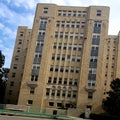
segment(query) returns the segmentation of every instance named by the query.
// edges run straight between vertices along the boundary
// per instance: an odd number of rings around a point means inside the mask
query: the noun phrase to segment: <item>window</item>
[[[55,90],[52,90],[51,96],[55,96]]]
[[[101,10],[97,10],[97,11],[96,15],[99,16],[101,16]]]
[[[58,84],[62,84],[62,78],[59,78]]]
[[[28,104],[32,105],[33,104],[33,100],[28,100]]]
[[[74,67],[71,67],[70,72],[73,73],[74,71]]]
[[[31,81],[38,81],[38,75],[31,75]]]
[[[57,107],[62,107],[62,103],[57,103]]]
[[[68,91],[68,93],[67,97],[70,98],[71,96],[71,91]]]
[[[57,21],[56,23],[56,27],[59,27],[60,25],[60,21]]]
[[[59,98],[60,94],[60,90],[57,90],[57,95]]]
[[[84,28],[85,26],[85,22],[82,22],[81,24],[81,28]]]
[[[55,54],[52,54],[52,60],[55,60]]]
[[[69,85],[72,85],[72,79],[69,80]]]
[[[80,28],[80,22],[77,22],[76,24],[76,28]]]
[[[48,83],[51,83],[52,79],[50,76],[48,79]]]
[[[81,69],[77,68],[76,69],[76,73],[79,73],[79,70]]]
[[[11,90],[9,90],[8,94],[11,95],[12,95],[13,91]]]
[[[60,32],[60,39],[64,38],[63,37],[63,32]]]
[[[50,71],[53,71],[53,66],[50,66]]]
[[[60,10],[58,10],[58,16],[61,16],[62,15],[62,11]]]
[[[77,33],[75,33],[75,39],[78,39],[79,38],[79,34]]]
[[[14,81],[10,82],[10,86],[14,86],[14,82],[12,82]]]
[[[47,14],[48,12],[48,8],[44,8],[43,11],[43,13]]]
[[[67,78],[64,78],[64,85],[68,84],[67,83]]]
[[[62,21],[61,26],[62,27],[66,26],[65,25],[65,21]]]
[[[55,85],[57,81],[57,77],[54,77],[53,82]]]
[[[68,32],[65,32],[65,39],[68,39]]]
[[[57,43],[54,43],[53,48],[56,49],[57,45]]]
[[[73,15],[75,18],[76,14],[76,11],[73,11]]]
[[[66,67],[65,72],[69,73],[67,72],[69,72],[69,67]]]
[[[64,72],[64,66],[63,68],[61,65],[60,72]]]
[[[66,16],[66,12],[67,11],[63,10],[63,16]]]
[[[17,48],[17,52],[20,52],[21,50],[21,48]]]
[[[75,26],[75,22],[72,22],[71,25],[72,28],[76,27]]]
[[[65,97],[65,90],[63,90],[62,93],[62,97]]]
[[[49,96],[50,90],[50,88],[46,88],[46,96]]]
[[[12,74],[13,79],[16,75],[16,73],[12,73]]]
[[[68,11],[68,16],[71,16],[71,11]]]
[[[62,61],[65,61],[65,55],[62,55]]]
[[[49,106],[54,106],[54,102],[49,102]]]
[[[58,32],[55,32],[55,38],[58,38]]]
[[[18,44],[22,44],[22,40],[20,39],[19,38]]]
[[[73,98],[76,98],[77,91],[73,91]]]
[[[78,85],[78,81],[79,80],[75,79],[74,84],[76,87]]]
[[[93,93],[92,92],[88,92],[88,99],[92,99],[93,97]]]
[[[60,60],[60,54],[57,54],[56,60]]]
[[[59,49],[63,48],[62,47],[62,43],[59,43],[58,48]]]
[[[24,32],[20,32],[20,33],[21,38],[24,34]]]
[[[76,58],[78,63],[79,61],[80,63],[81,58],[82,57],[78,56]]]
[[[18,61],[19,60],[19,56],[15,56],[15,60]]]
[[[17,69],[17,64],[14,64],[13,67],[13,69]]]
[[[55,72],[58,72],[59,68],[57,65],[55,68]]]
[[[81,15],[81,11],[78,11],[78,17],[82,16]]]
[[[74,54],[72,57],[72,61],[74,62],[76,58],[76,56]]]
[[[30,94],[34,94],[35,90],[35,88],[30,88]]]

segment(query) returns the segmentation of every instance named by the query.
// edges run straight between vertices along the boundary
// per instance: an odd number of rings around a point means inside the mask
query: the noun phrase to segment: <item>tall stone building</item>
[[[31,35],[31,29],[28,29],[28,28],[24,26],[22,26],[18,27],[18,29],[16,38],[16,42],[14,47],[14,51],[11,64],[10,71],[8,77],[9,78],[7,82],[6,92],[5,97],[5,103],[13,104],[17,104],[18,103],[18,99],[20,88],[21,83],[24,70],[25,63],[26,57],[28,51],[28,47]]]
[[[18,31],[18,36],[22,28],[26,31],[31,31],[31,36],[29,44],[29,47],[27,47],[27,42],[28,38],[24,38],[26,43],[20,44],[24,46],[23,50],[29,49],[23,55],[19,53],[23,61],[16,62],[14,59],[18,48],[17,43],[20,40],[19,35],[17,38],[14,51],[10,73],[10,75],[14,73],[20,75],[15,77],[16,86],[10,86],[13,79],[9,75],[8,86],[9,86],[7,91],[8,93],[12,90],[14,90],[10,98],[7,94],[7,97],[11,99],[11,103],[16,103],[19,94],[18,105],[28,105],[41,108],[50,109],[65,108],[69,108],[73,107],[80,111],[85,111],[86,108],[90,108],[94,112],[100,112],[101,108],[102,100],[106,95],[106,91],[110,89],[109,86],[110,82],[115,78],[120,76],[120,64],[119,60],[120,56],[119,52],[120,46],[119,42],[120,38],[120,33],[118,36],[108,35],[109,15],[109,7],[103,6],[76,7],[66,6],[60,6],[53,4],[37,4],[36,12],[33,25],[32,31],[27,29],[26,27],[19,27]],[[18,92],[16,98],[13,101],[14,96],[15,96],[14,92]],[[21,82],[20,93],[18,91],[20,87],[16,88]],[[14,69],[14,66],[21,66],[17,69]],[[24,63],[24,68],[22,67]],[[23,74],[21,78],[21,73]]]

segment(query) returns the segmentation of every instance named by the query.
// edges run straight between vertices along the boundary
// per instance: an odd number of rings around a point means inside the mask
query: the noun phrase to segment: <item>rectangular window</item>
[[[14,82],[12,82],[14,81],[10,82],[10,86],[14,86]]]
[[[12,74],[13,79],[16,75],[16,73],[12,73]]]
[[[20,33],[21,38],[24,34],[24,32],[20,32]]]
[[[50,88],[46,88],[46,96],[49,96],[50,92]]]
[[[62,84],[62,78],[59,78],[58,84]]]
[[[99,16],[101,16],[102,11],[101,10],[97,10],[97,11],[96,15]]]
[[[48,83],[51,83],[52,79],[50,76],[48,79]]]
[[[58,10],[58,16],[61,16],[62,15],[62,11],[60,10]]]
[[[93,93],[92,92],[88,92],[88,99],[92,99],[93,97]]]
[[[21,48],[17,48],[17,52],[20,52],[21,50]]]
[[[54,106],[54,102],[49,102],[49,106]]]
[[[43,11],[43,13],[47,14],[48,12],[48,8],[44,8]]]
[[[17,69],[17,64],[14,64],[13,67],[13,69]]]
[[[11,95],[12,95],[13,91],[11,90],[9,90],[8,94]]]
[[[28,104],[32,105],[33,104],[33,100],[28,100]]]
[[[35,88],[30,88],[30,94],[34,94],[35,90]]]
[[[64,78],[64,85],[67,85],[67,78]]]
[[[18,44],[22,44],[22,40],[20,39],[19,38]]]
[[[15,56],[15,60],[18,61],[19,60],[19,56]]]

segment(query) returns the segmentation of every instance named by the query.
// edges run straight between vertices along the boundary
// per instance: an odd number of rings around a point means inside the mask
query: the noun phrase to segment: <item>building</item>
[[[60,108],[76,108],[79,112],[79,114],[83,112],[88,108],[90,108],[92,112],[100,113],[102,109],[101,106],[103,98],[106,96],[106,91],[110,89],[109,86],[110,82],[115,78],[120,77],[119,68],[120,70],[119,54],[120,44],[119,46],[120,34],[116,35],[108,35],[109,15],[109,7],[103,6],[76,7],[66,6],[60,6],[53,4],[37,4],[36,12],[33,25],[32,31],[24,27],[18,27],[18,36],[22,31],[25,36],[30,32],[31,37],[30,36],[23,38],[26,43],[22,49],[24,50],[29,49],[23,54],[19,53],[19,57],[24,58],[20,61],[15,60],[19,46],[17,42],[22,39],[17,36],[11,67],[10,74],[17,74],[20,76],[16,76],[15,80],[16,86],[10,85],[13,79],[9,75],[8,86],[9,86],[7,91],[8,93],[12,90],[17,93],[10,97],[7,95],[8,98],[12,98],[10,103],[16,103],[18,99],[18,104],[32,106],[40,108],[45,108],[49,112],[55,109]],[[30,38],[29,47],[27,46],[27,42]],[[17,94],[17,95],[13,101],[12,99]],[[15,69],[16,66],[21,68]],[[24,44],[20,44],[21,46]],[[19,100],[18,98],[19,93]],[[14,90],[17,89],[17,91]]]
[[[30,40],[31,34],[31,29],[29,29],[25,26],[20,26],[22,27],[18,27],[17,35],[16,38],[16,42],[14,47],[14,51],[13,55],[10,69],[8,77],[9,78],[7,82],[6,92],[5,97],[5,103],[13,104],[17,104],[18,103],[18,99],[20,88],[22,77],[23,75],[25,62],[28,49],[29,42],[31,39]]]

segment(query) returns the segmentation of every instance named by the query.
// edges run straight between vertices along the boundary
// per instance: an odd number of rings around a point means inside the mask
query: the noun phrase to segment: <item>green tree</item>
[[[107,91],[108,97],[107,95],[106,99],[103,100],[103,109],[108,113],[113,115],[120,116],[120,79],[118,78],[116,78],[116,79],[112,81],[110,85],[111,89],[108,93]]]
[[[3,103],[4,96],[5,92],[6,84],[7,77],[9,70],[8,68],[3,68],[4,63],[5,61],[5,57],[0,50],[0,103]]]

